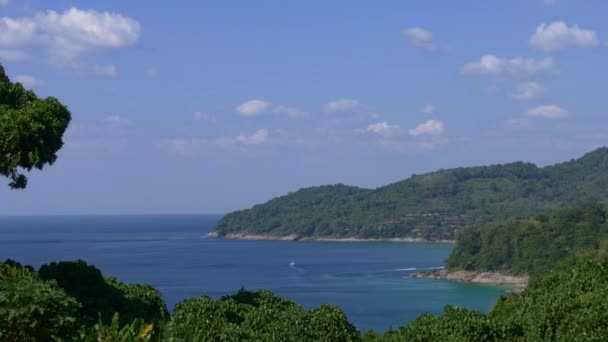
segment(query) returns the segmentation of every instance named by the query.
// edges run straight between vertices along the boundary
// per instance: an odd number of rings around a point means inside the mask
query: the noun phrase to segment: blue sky
[[[221,213],[250,206],[304,186],[337,183],[376,187],[435,169],[523,160],[545,165],[577,157],[608,142],[605,83],[608,78],[608,22],[608,2],[602,0],[418,1],[183,1],[172,3],[133,1],[32,1],[0,0],[0,60],[11,78],[35,90],[41,96],[57,96],[72,111],[73,118],[57,163],[41,172],[31,172],[28,190],[16,191],[0,186],[0,215],[179,213]]]

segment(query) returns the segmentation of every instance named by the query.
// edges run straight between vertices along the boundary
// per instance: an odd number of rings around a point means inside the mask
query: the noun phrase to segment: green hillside
[[[456,246],[449,258],[446,265],[449,270],[496,271],[511,274],[527,274],[536,277],[547,273],[556,266],[576,256],[599,251],[602,256],[606,254],[608,239],[608,214],[604,206],[596,204],[589,204],[579,208],[560,209],[550,215],[539,215],[530,220],[468,227],[458,234]]]
[[[270,236],[330,237],[343,238],[348,237],[371,238],[418,237],[434,240],[454,238],[455,232],[467,226],[501,222],[516,219],[526,219],[538,214],[549,213],[558,208],[578,206],[588,202],[608,203],[608,148],[602,147],[575,160],[540,168],[533,164],[521,162],[497,165],[449,169],[413,176],[405,180],[372,190],[342,185],[324,186],[302,189],[248,209],[234,212],[223,217],[215,227],[219,237],[231,234],[250,234]]]

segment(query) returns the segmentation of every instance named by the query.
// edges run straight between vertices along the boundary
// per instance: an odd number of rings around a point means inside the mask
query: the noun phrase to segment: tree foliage
[[[509,164],[441,170],[423,175],[416,175],[406,180],[371,190],[341,185],[306,188],[255,206],[249,209],[233,212],[223,217],[216,226],[216,232],[221,236],[232,234],[251,234],[271,236],[296,235],[300,237],[349,237],[372,238],[419,237],[433,240],[454,238],[456,232],[465,227],[527,218],[541,214],[547,214],[558,208],[577,206],[592,201],[608,204],[608,148],[600,148],[576,160],[541,168],[529,163],[518,162]]]
[[[19,83],[12,83],[6,74],[4,69],[0,64],[0,174],[10,179],[9,187],[14,188],[25,188],[27,184],[27,178],[21,170],[30,171],[34,169],[41,169],[46,165],[52,165],[57,159],[57,152],[63,145],[62,137],[71,119],[71,115],[66,106],[62,104],[54,97],[38,98],[32,90],[27,90]]]
[[[111,277],[104,277],[97,268],[80,260],[73,262],[61,262],[44,265],[36,272],[13,261],[0,263],[0,341],[39,341],[51,339],[59,341],[219,341],[360,341],[359,333],[340,309],[327,305],[311,310],[306,310],[296,303],[265,290],[253,292],[242,290],[235,294],[215,300],[209,297],[185,300],[177,304],[171,317],[166,311],[165,305],[157,291],[149,285],[125,284]]]
[[[60,287],[55,280],[42,280],[37,273],[16,263],[0,263],[0,341],[181,341],[364,341],[368,342],[425,341],[604,341],[608,333],[608,260],[587,256],[578,258],[566,269],[561,267],[536,280],[520,295],[503,296],[488,315],[448,305],[440,316],[423,314],[414,321],[383,334],[370,331],[360,334],[340,309],[327,305],[309,311],[295,303],[265,290],[251,292],[242,290],[235,294],[215,300],[207,296],[185,300],[177,304],[172,315],[159,319],[135,318],[131,320],[120,319],[120,312],[114,313],[108,322],[100,317],[94,322],[79,320],[80,303]],[[131,313],[131,317],[145,317],[145,307],[142,313]],[[93,277],[96,272],[81,272]]]
[[[583,257],[578,259],[573,268],[568,271],[555,270],[537,281],[519,296],[508,296],[501,298],[489,316],[522,328],[527,340],[560,341],[605,341],[608,334],[608,281],[608,260],[588,257]]]
[[[138,318],[148,321],[165,319],[168,315],[165,304],[158,291],[149,285],[137,284],[125,284],[112,277],[104,277],[99,269],[92,265],[88,265],[85,261],[79,260],[72,262],[63,262],[46,264],[41,266],[38,272],[41,279],[54,281],[69,295],[75,298],[82,306],[80,317],[82,323],[93,324],[99,320],[109,324],[117,311],[120,315],[122,324]]]
[[[216,300],[206,297],[186,300],[176,305],[170,324],[171,336],[179,340],[198,341],[360,341],[360,336],[355,327],[347,321],[346,317],[340,309],[327,305],[323,305],[317,309],[307,311],[300,306],[284,298],[276,296],[267,290],[252,292],[242,290],[233,296],[229,296]]]
[[[136,342],[159,341],[170,340],[162,338],[162,330],[158,324],[145,322],[143,319],[137,319],[125,325],[120,324],[119,314],[115,313],[110,324],[106,324],[101,320],[92,327],[86,327],[82,328],[79,337],[79,341],[88,342]]]
[[[45,282],[40,280],[36,273],[17,264],[8,265],[0,262],[0,341],[39,341],[63,338],[71,338],[77,330],[77,317],[80,306],[78,302],[67,294],[53,282]]]
[[[550,215],[538,215],[532,219],[518,222],[517,221],[466,228],[458,234],[457,244],[447,261],[447,267],[452,270],[459,269],[479,271],[496,271],[513,274],[528,274],[534,277],[547,273],[557,265],[570,257],[592,252],[605,250],[608,239],[608,214],[606,208],[602,205],[593,203],[576,208],[560,209]]]
[[[523,331],[519,326],[502,321],[481,313],[464,309],[449,305],[445,307],[443,314],[437,317],[429,314],[424,314],[420,316],[414,321],[395,330],[382,335],[369,333],[363,337],[365,341],[384,341],[388,342],[411,341],[417,341],[421,342],[430,341],[476,341],[481,342],[514,340],[523,337]]]

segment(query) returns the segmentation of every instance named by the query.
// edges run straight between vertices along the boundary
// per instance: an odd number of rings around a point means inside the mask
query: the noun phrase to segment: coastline
[[[443,269],[437,270],[414,272],[405,276],[415,278],[438,279],[463,283],[472,283],[476,284],[506,286],[511,287],[512,293],[520,293],[527,287],[529,280],[529,276],[516,276],[495,272],[458,271],[450,272]],[[321,237],[317,238],[307,237],[302,237],[297,235],[275,236],[248,234],[229,234],[220,238],[216,232],[209,232],[204,237],[209,238],[261,241],[284,241],[307,242],[355,242],[359,243],[374,242],[409,243],[454,243],[457,241],[451,240],[428,240],[420,238],[396,238],[374,239],[366,239],[353,237],[347,238],[327,238]]]
[[[487,285],[492,285],[511,286],[513,293],[521,293],[527,286],[529,282],[529,276],[517,276],[494,272],[459,271],[449,272],[443,269],[441,270],[437,270],[411,273],[410,277],[417,278],[438,279],[464,283],[471,283]]]
[[[391,238],[367,239],[354,237],[342,238],[318,237],[302,237],[298,235],[274,236],[247,234],[229,234],[220,238],[216,232],[211,232],[206,234],[206,238],[217,238],[226,239],[247,240],[276,241],[289,241],[312,242],[358,242],[362,243],[371,242],[411,243],[441,243],[452,244],[456,242],[455,240],[429,240],[421,238]]]

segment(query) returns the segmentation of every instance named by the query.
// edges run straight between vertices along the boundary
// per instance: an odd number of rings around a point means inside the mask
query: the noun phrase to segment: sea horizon
[[[268,289],[310,309],[326,303],[340,307],[351,321],[361,330],[371,329],[382,332],[393,326],[403,325],[426,312],[439,315],[446,304],[453,304],[487,313],[500,295],[507,293],[508,287],[456,283],[439,280],[407,278],[407,274],[416,270],[442,267],[453,246],[449,245],[388,243],[381,242],[359,243],[327,242],[257,241],[214,239],[205,238],[204,234],[212,230],[218,216],[200,215],[102,215],[98,216],[11,217],[0,217],[0,261],[8,258],[37,267],[45,263],[82,259],[100,269],[104,275],[113,276],[127,283],[149,283],[160,291],[170,310],[181,300],[207,295],[217,298],[234,293],[241,288],[253,290]]]

